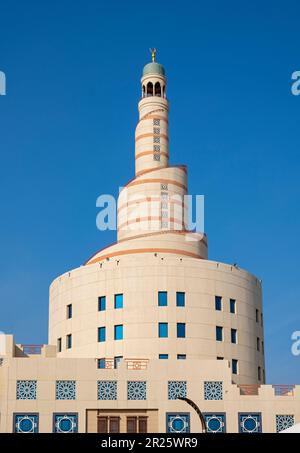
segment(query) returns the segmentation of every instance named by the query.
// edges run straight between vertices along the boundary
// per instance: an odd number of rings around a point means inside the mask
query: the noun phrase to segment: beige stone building
[[[144,67],[141,81],[142,95],[138,105],[139,117],[135,137],[135,177],[120,191],[117,210],[118,221],[117,242],[97,252],[82,266],[60,276],[51,284],[49,314],[49,345],[15,345],[11,335],[1,337],[0,382],[0,432],[161,432],[179,433],[192,432],[278,432],[300,421],[300,386],[265,385],[265,369],[261,283],[256,277],[236,266],[208,260],[207,235],[189,230],[187,222],[190,207],[187,202],[187,170],[185,165],[169,165],[168,106],[165,69],[153,60]]]

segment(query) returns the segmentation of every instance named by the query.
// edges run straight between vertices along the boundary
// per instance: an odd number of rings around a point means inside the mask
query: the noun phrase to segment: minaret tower
[[[118,242],[112,246],[98,252],[88,260],[87,264],[92,264],[108,258],[126,254],[161,252],[207,259],[207,240],[205,234],[188,231],[186,223],[188,208],[185,197],[187,193],[187,169],[185,165],[169,165],[169,144],[168,117],[169,107],[166,92],[167,81],[164,67],[156,61],[156,49],[151,49],[152,61],[144,66],[141,81],[141,98],[138,104],[139,118],[135,133],[135,178],[129,181],[120,192],[118,200]]]

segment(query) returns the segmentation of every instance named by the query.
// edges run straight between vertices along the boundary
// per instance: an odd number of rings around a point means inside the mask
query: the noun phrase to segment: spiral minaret
[[[89,259],[86,264],[92,264],[111,257],[128,254],[160,252],[206,259],[207,255],[207,241],[204,234],[189,231],[187,227],[188,212],[188,205],[185,198],[187,194],[187,169],[185,165],[169,165],[169,142],[168,121],[169,105],[166,94],[167,82],[164,67],[153,60],[144,67],[141,82],[142,96],[138,104],[139,118],[135,134],[135,177],[120,192],[118,200],[118,242],[112,246],[98,252]]]

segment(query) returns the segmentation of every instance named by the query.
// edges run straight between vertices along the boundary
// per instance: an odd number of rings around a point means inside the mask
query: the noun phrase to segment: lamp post
[[[195,410],[198,415],[201,422],[202,429],[202,433],[207,433],[207,429],[204,417],[201,411],[194,401],[191,400],[191,399],[184,397],[178,397],[177,399],[184,401],[188,404]]]

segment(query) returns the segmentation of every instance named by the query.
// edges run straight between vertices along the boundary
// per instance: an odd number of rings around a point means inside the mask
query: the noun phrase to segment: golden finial
[[[156,48],[152,48],[148,49],[150,50],[152,58],[152,62],[155,62],[156,54],[157,51]]]

